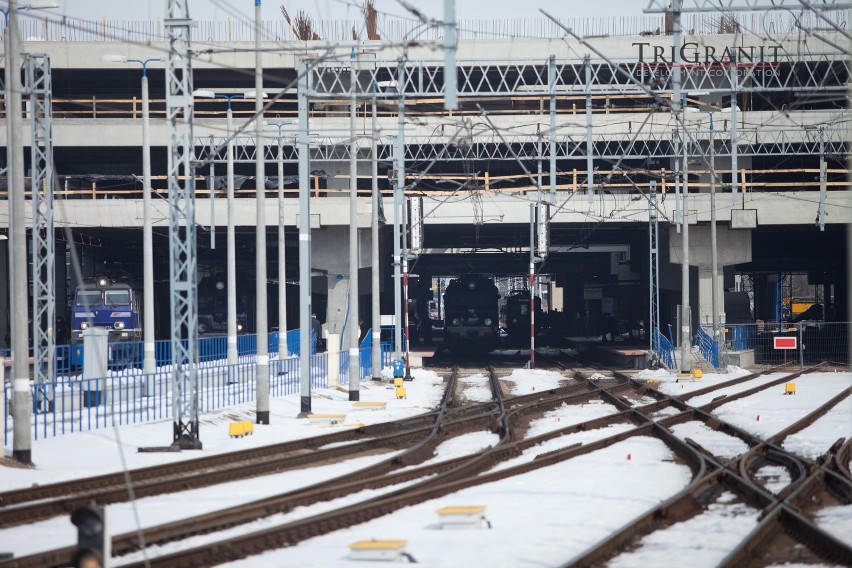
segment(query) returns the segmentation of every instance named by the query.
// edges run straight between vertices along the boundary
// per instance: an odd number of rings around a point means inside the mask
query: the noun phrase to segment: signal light
[[[81,507],[72,512],[71,521],[78,529],[78,539],[77,550],[74,555],[73,566],[80,568],[99,568],[105,566],[105,561],[109,556],[109,543],[107,538],[105,511],[93,503],[87,506]]]

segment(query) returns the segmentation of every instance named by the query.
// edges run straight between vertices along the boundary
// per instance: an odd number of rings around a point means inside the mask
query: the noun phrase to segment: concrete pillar
[[[706,225],[690,225],[689,252],[690,265],[698,267],[698,294],[697,301],[691,300],[690,305],[697,310],[699,324],[705,325],[712,322],[712,303],[710,237],[710,226]],[[733,230],[720,224],[717,230],[718,260],[719,276],[717,284],[718,288],[720,322],[724,322],[724,297],[725,267],[752,261],[751,230]],[[679,262],[682,246],[682,235],[673,231],[669,232],[669,260]]]
[[[11,273],[9,262],[8,246],[9,240],[0,240],[0,267],[6,276],[0,279],[0,348],[10,348],[10,325],[9,302],[10,301],[9,276]]]
[[[326,325],[328,334],[343,335],[343,349],[350,349],[348,334],[344,334],[344,325],[359,325],[359,320],[370,321],[356,314],[349,314],[349,320],[346,324],[348,301],[348,295],[350,279],[348,261],[348,226],[330,226],[312,232],[312,268],[325,271],[328,291],[326,317],[322,323]],[[359,292],[359,300],[369,296],[370,290],[370,231],[362,229],[359,232],[359,270],[356,278],[360,279]],[[328,344],[328,350],[337,350],[340,346],[339,339],[337,344]],[[365,310],[368,306],[365,300],[359,302]],[[362,335],[365,330],[363,324],[360,330]]]

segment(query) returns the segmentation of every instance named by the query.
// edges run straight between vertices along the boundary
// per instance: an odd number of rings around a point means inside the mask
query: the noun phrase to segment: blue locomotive
[[[497,347],[499,317],[498,306],[499,292],[492,279],[483,275],[471,274],[462,276],[451,281],[444,294],[445,328],[445,346],[456,352],[487,352]]]
[[[83,331],[91,327],[108,330],[108,340],[110,344],[141,341],[143,336],[142,331],[142,298],[141,287],[126,275],[106,274],[87,281],[82,285],[75,288],[71,313],[71,361],[73,365],[81,365],[83,354]]]

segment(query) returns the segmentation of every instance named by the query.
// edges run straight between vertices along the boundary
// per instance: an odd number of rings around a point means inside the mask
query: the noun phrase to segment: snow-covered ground
[[[815,515],[815,521],[818,526],[838,539],[852,547],[852,505],[843,505],[841,506],[828,507],[818,511]]]
[[[734,366],[729,366],[725,373],[706,373],[699,379],[692,380],[688,379],[677,381],[678,375],[674,372],[663,369],[653,370],[643,370],[633,375],[633,378],[643,381],[649,379],[661,381],[656,388],[666,394],[678,396],[696,390],[719,384],[747,375],[750,371]]]
[[[689,568],[715,567],[754,527],[760,511],[739,502],[734,494],[725,492],[701,514],[683,522],[677,523],[663,530],[656,531],[643,538],[636,549],[619,555],[607,565],[612,568],[624,568],[674,565],[673,559],[677,558],[688,559]]]
[[[671,462],[672,454],[662,442],[654,438],[635,437],[602,450],[525,474],[470,488],[407,508],[363,524],[302,542],[296,547],[279,550],[229,564],[235,567],[282,566],[319,567],[356,566],[348,558],[348,545],[359,540],[380,539],[408,539],[407,551],[423,566],[555,566],[565,562],[641,513],[684,487],[690,480],[689,469]],[[485,505],[485,515],[492,525],[492,529],[440,530],[435,511],[443,506]],[[387,563],[358,562],[357,566],[381,566]],[[636,457],[631,461],[625,460],[628,453]]]
[[[299,395],[270,399],[271,424],[267,426],[255,425],[253,436],[236,439],[228,437],[228,423],[233,420],[253,419],[255,407],[253,403],[207,413],[200,418],[200,434],[204,450],[175,453],[138,453],[138,447],[169,445],[172,438],[172,421],[167,421],[85,432],[38,440],[33,443],[33,457],[36,467],[32,469],[0,467],[0,491],[114,472],[122,471],[122,455],[130,469],[200,457],[331,433],[341,428],[311,424],[308,420],[296,418],[300,411]],[[315,389],[311,409],[316,413],[346,413],[346,423],[375,424],[427,412],[438,404],[443,393],[443,379],[431,371],[413,369],[416,380],[406,383],[407,399],[396,399],[394,389],[386,383],[362,382],[360,395],[361,401],[386,401],[386,410],[354,410],[346,392],[335,389]],[[5,447],[6,455],[11,455],[11,447]]]
[[[532,392],[556,388],[566,383],[569,379],[560,373],[555,371],[531,369],[515,369],[512,374],[500,379],[511,384],[511,395],[524,395]]]
[[[748,445],[740,439],[712,429],[703,422],[699,421],[691,421],[675,425],[670,428],[674,434],[683,439],[690,438],[719,458],[731,459],[743,453],[748,449]]]
[[[798,420],[852,385],[852,372],[838,373],[821,372],[805,374],[795,379],[797,387],[795,395],[784,395],[784,384],[777,385],[749,396],[718,407],[714,413],[722,419],[762,437],[769,437]],[[810,435],[820,439],[826,439],[832,437],[824,430],[813,428]],[[834,431],[835,437],[852,435],[852,424],[847,424],[846,433]],[[831,428],[832,424],[824,424],[820,427]],[[827,445],[822,452],[828,449]]]
[[[478,431],[457,436],[442,443],[435,449],[435,456],[419,465],[411,467],[418,467],[425,465],[433,464],[476,453],[490,446],[494,446],[499,442],[500,438],[497,434],[486,431]]]
[[[847,438],[852,436],[852,398],[848,398],[838,404],[813,424],[799,432],[788,437],[782,444],[785,449],[807,459],[813,460],[821,455],[836,441],[840,438]]]
[[[689,469],[675,461],[661,441],[643,436],[530,473],[472,488],[282,550],[240,561],[236,566],[351,566],[347,545],[359,539],[400,538],[410,541],[407,550],[421,563],[432,566],[483,565],[506,566],[554,566],[568,561],[616,529],[681,489],[690,479]],[[0,468],[0,491],[121,470],[122,451],[130,469],[265,445],[337,431],[340,427],[322,427],[298,418],[299,396],[271,399],[271,426],[255,426],[255,436],[232,440],[226,433],[229,420],[254,417],[254,403],[202,415],[202,452],[139,454],[138,446],[167,445],[171,439],[171,421],[39,439],[32,446],[36,469]],[[347,474],[393,455],[387,453],[171,495],[141,499],[136,503],[142,526],[150,526],[296,489],[337,476],[344,482]],[[753,511],[722,497],[703,515],[646,538],[638,549],[618,558],[616,565],[663,565],[673,557],[687,558],[698,567],[717,563],[753,524]],[[852,384],[852,373],[816,373],[797,378],[797,395],[785,396],[781,385],[717,408],[721,418],[764,436],[777,432]],[[430,371],[411,369],[417,380],[406,384],[408,399],[398,400],[389,384],[366,381],[361,385],[361,401],[387,401],[386,411],[353,410],[346,391],[331,389],[314,390],[313,412],[346,412],[346,423],[379,423],[425,412],[437,406],[443,393],[443,379]],[[20,554],[73,543],[76,534],[66,516],[0,532],[0,548]],[[851,435],[849,401],[844,401],[823,419],[788,440],[788,448],[810,455],[820,454],[839,437]],[[529,437],[616,412],[612,405],[590,403],[557,407],[530,424]],[[305,507],[227,531],[230,535],[274,526],[398,490],[402,485],[371,491]],[[434,511],[445,505],[487,505],[486,516],[494,526],[491,530],[441,531]],[[579,443],[587,443],[634,428],[625,423],[551,439],[498,466],[495,471],[531,461],[538,455]],[[677,435],[692,438],[721,457],[732,457],[745,449],[741,441],[712,431],[696,421],[675,426]],[[557,372],[521,369],[502,379],[510,384],[512,394],[527,394],[565,384],[571,380]],[[496,435],[481,431],[442,442],[432,462],[476,451],[497,442]],[[835,507],[818,513],[819,524],[848,542],[852,531],[852,507]],[[659,388],[675,395],[729,380],[747,371],[707,375],[700,381],[675,384],[673,374]],[[136,529],[130,504],[109,506],[112,534]],[[161,552],[200,546],[224,536],[217,534],[163,546]],[[492,396],[485,377],[464,382],[467,399],[482,385]],[[751,381],[715,392],[711,397],[760,384]],[[660,378],[661,371],[643,371],[639,374]],[[667,409],[656,414],[656,419],[675,410]]]
[[[493,400],[493,393],[490,384],[489,378],[483,374],[476,374],[464,377],[459,377],[459,382],[463,389],[461,397],[464,401],[475,402],[487,402]]]
[[[733,395],[765,384],[771,382],[791,373],[774,373],[763,375],[747,381],[691,398],[687,401],[690,405],[698,407],[702,406],[711,402],[716,398],[723,395]]]

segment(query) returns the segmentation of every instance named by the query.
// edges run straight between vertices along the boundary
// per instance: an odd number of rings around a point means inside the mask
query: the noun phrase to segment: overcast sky
[[[541,7],[557,17],[614,16],[640,16],[648,0],[457,0],[457,18],[465,19],[544,18],[537,10]],[[155,19],[163,16],[167,0],[58,0],[60,7],[56,13],[68,16],[99,20],[103,18],[111,20]],[[360,5],[362,0],[263,0],[263,17],[268,20],[281,18],[280,5],[284,5],[292,16],[300,9],[306,10],[315,19],[352,19],[358,16],[354,5]],[[195,19],[204,20],[224,19],[232,17],[254,18],[254,0],[189,0],[190,16]],[[443,2],[439,0],[406,0],[412,5],[423,11],[428,17],[439,18],[443,15]],[[396,0],[376,0],[377,9],[381,12],[398,15],[409,15]]]

